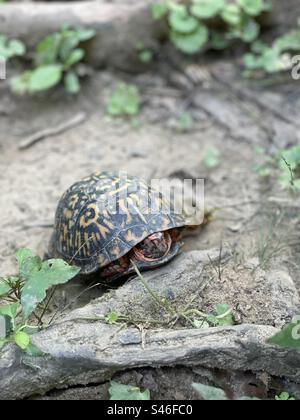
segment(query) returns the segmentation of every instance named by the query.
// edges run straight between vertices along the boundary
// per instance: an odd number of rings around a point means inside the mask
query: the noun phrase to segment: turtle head
[[[181,246],[181,237],[179,229],[172,229],[172,230],[161,232],[157,232],[149,236],[137,245],[127,254],[102,269],[101,276],[113,279],[133,273],[135,271],[134,264],[142,271],[160,266],[167,263],[177,255]]]

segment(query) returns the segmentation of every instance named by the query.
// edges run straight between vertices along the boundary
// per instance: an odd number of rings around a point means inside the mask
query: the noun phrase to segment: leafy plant
[[[64,284],[78,274],[79,270],[78,268],[70,266],[62,260],[58,259],[52,259],[43,262],[39,257],[33,255],[29,249],[24,248],[17,250],[16,257],[19,268],[19,272],[17,276],[13,276],[0,278],[0,296],[1,300],[4,304],[0,306],[0,313],[10,325],[9,334],[0,340],[0,348],[8,342],[15,342],[21,349],[26,351],[31,354],[38,354],[38,350],[33,345],[30,340],[30,334],[40,326],[42,319],[35,312],[46,296],[47,289],[55,285]],[[32,313],[39,321],[39,326],[32,326],[28,325],[28,321]]]
[[[209,315],[207,318],[207,322],[212,325],[215,326],[230,326],[234,325],[234,321],[231,308],[230,310],[227,304],[218,304],[215,309],[213,314]]]
[[[268,343],[273,345],[277,345],[281,347],[293,348],[300,349],[300,317],[298,321],[296,320],[285,327],[284,326],[283,330],[276,334],[272,337],[267,340]]]
[[[287,392],[283,392],[280,394],[275,396],[275,400],[282,400],[286,401],[288,400],[292,401],[290,400],[295,400],[295,398],[291,397],[289,393]]]
[[[24,72],[11,80],[11,87],[13,91],[19,94],[30,93],[34,93],[47,90],[63,82],[67,92],[74,94],[80,92],[80,83],[78,65],[83,59],[85,55],[84,49],[80,48],[80,44],[94,37],[95,31],[90,29],[86,29],[63,27],[60,32],[53,33],[41,41],[36,48],[33,69]]]
[[[188,132],[192,130],[194,122],[192,115],[188,112],[182,112],[179,117],[177,123],[177,127],[178,131],[184,133],[184,132]]]
[[[145,46],[144,43],[140,42],[138,42],[136,47],[137,49],[139,58],[141,62],[147,64],[153,61],[154,55],[153,51]]]
[[[0,35],[0,58],[5,58],[3,59],[8,60],[14,57],[20,56],[24,55],[26,51],[26,47],[25,46],[21,41],[17,40],[14,39],[10,40],[4,35]]]
[[[267,73],[273,73],[288,70],[292,68],[292,58],[291,51],[300,51],[300,29],[295,29],[276,39],[270,46],[260,41],[253,43],[250,53],[245,54],[243,58],[244,64],[247,70],[246,76],[252,75],[257,70],[261,70]]]
[[[212,169],[216,167],[220,164],[220,152],[217,148],[213,147],[209,147],[211,148],[207,149],[203,157],[203,162],[205,166],[209,169]]]
[[[110,400],[150,400],[150,391],[148,390],[143,391],[145,392],[141,392],[140,388],[130,385],[124,385],[114,381],[112,381],[110,385],[109,391],[110,395]]]
[[[140,96],[137,87],[133,85],[129,85],[124,83],[120,83],[110,96],[108,100],[107,106],[107,110],[108,114],[114,117],[123,116],[135,116],[139,113],[140,107]]]
[[[264,12],[270,10],[272,4],[267,0],[235,0],[229,3],[227,0],[190,0],[185,3],[171,1],[171,2],[155,4],[152,9],[152,15],[155,20],[166,19],[169,25],[170,30],[169,35],[170,39],[177,49],[187,54],[192,54],[200,52],[206,47],[210,47],[214,49],[223,49],[230,45],[234,40],[239,39],[246,43],[251,43],[258,38],[260,31],[260,27],[255,18]],[[211,21],[216,18],[220,21],[220,25],[211,25]]]
[[[257,151],[261,158],[262,162],[258,165],[257,164],[255,168],[258,174],[263,177],[269,177],[278,172],[278,181],[284,189],[291,189],[298,190],[300,187],[300,146],[298,145],[281,151],[276,156],[272,157],[267,155],[265,150],[260,148]]]

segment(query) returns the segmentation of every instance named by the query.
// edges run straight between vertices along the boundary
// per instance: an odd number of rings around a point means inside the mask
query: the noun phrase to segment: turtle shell
[[[65,192],[60,201],[56,212],[54,232],[51,239],[49,255],[59,257],[81,268],[81,272],[85,274],[92,273],[125,255],[134,247],[150,235],[155,233],[185,226],[185,219],[180,215],[176,214],[161,194],[151,188],[144,180],[119,173],[101,172],[92,175],[73,185]]]

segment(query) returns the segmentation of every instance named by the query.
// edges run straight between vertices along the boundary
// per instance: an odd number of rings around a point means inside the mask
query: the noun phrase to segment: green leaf
[[[79,93],[81,88],[80,84],[79,79],[76,73],[74,72],[69,71],[65,76],[64,79],[64,84],[65,88],[68,93],[75,94]]]
[[[21,331],[17,331],[14,337],[15,342],[19,348],[20,347],[22,350],[26,350],[29,345],[30,341],[30,339],[29,335]]]
[[[10,51],[10,55],[13,56],[20,56],[24,55],[26,51],[26,47],[25,46],[21,41],[17,40],[11,40],[9,43],[8,47]]]
[[[109,115],[117,117],[118,116],[124,116],[129,115],[133,116],[139,114],[140,104],[140,98],[139,93],[137,87],[133,85],[129,85],[121,83],[115,90],[111,95],[108,101],[107,106],[107,111]]]
[[[26,47],[25,46],[21,41],[17,40],[8,40],[8,38],[4,35],[0,35],[0,56],[7,60],[8,60],[16,56],[20,56],[24,55],[26,51]]]
[[[42,40],[38,45],[36,49],[36,53],[35,62],[37,66],[42,66],[46,65],[55,64],[58,58],[59,50],[62,39],[61,33],[53,33]]]
[[[212,169],[216,167],[220,164],[220,154],[219,150],[214,147],[210,147],[210,148],[206,150],[205,155],[204,153],[203,161],[205,165],[208,169]]]
[[[72,51],[69,56],[65,63],[65,69],[68,69],[74,65],[82,60],[85,54],[84,50],[79,48]]]
[[[9,285],[8,284],[5,279],[0,278],[0,297],[6,295],[11,289]]]
[[[185,34],[193,32],[198,28],[199,24],[198,20],[194,17],[189,15],[186,9],[185,9],[181,11],[172,11],[169,16],[169,23],[172,29],[172,30]]]
[[[235,26],[239,25],[241,22],[242,17],[240,8],[235,4],[227,4],[223,10],[222,11],[221,15],[224,21],[229,24]]]
[[[116,324],[119,320],[120,316],[117,312],[111,311],[113,312],[109,312],[105,317],[106,322],[112,325],[112,324]]]
[[[19,307],[19,303],[14,303],[6,305],[1,305],[0,308],[0,315],[5,316],[7,316],[13,320],[16,318],[17,312]]]
[[[287,392],[282,392],[278,397],[276,394],[275,399],[276,400],[289,401],[294,400],[296,399],[289,396],[291,395]]]
[[[194,121],[192,115],[188,112],[183,112],[180,116],[178,122],[178,128],[180,132],[186,132],[190,131],[193,127]]]
[[[224,304],[220,304],[216,306],[216,311],[218,323],[219,326],[230,326],[234,325],[234,320],[231,312],[229,312],[229,308],[228,305]]]
[[[10,87],[14,93],[19,94],[17,95],[22,95],[28,92],[29,88],[29,83],[31,76],[32,72],[30,71],[26,71],[21,74],[21,75],[13,77],[9,82],[10,83]]]
[[[32,251],[28,249],[24,248],[22,248],[17,251],[16,256],[17,261],[19,266],[19,274],[21,278],[26,280],[32,273],[32,272],[37,271],[40,269],[42,262],[40,258],[36,256],[33,256]]]
[[[166,3],[156,3],[158,4],[154,4],[151,9],[152,14],[152,18],[155,20],[160,20],[166,16],[168,12],[168,7]]]
[[[208,19],[213,17],[217,15],[225,6],[225,1],[223,0],[194,0],[193,3],[195,3],[191,6],[191,10],[192,14],[198,18],[203,19]]]
[[[110,400],[150,400],[150,391],[148,390],[143,391],[145,392],[141,392],[139,388],[131,385],[124,385],[114,381],[112,381],[110,385],[109,391],[110,395]]]
[[[257,39],[259,35],[260,31],[260,26],[254,19],[250,18],[245,21],[241,30],[240,36],[243,41],[249,43],[251,43]]]
[[[205,385],[198,383],[193,383],[192,386],[199,395],[205,400],[215,401],[218,400],[228,400],[227,396],[223,390],[215,387]]]
[[[298,349],[300,348],[300,320],[299,322],[295,322],[290,324],[284,328],[284,329],[267,340],[267,343],[274,345],[277,345],[281,347],[295,348]]]
[[[257,16],[261,14],[266,8],[265,3],[264,5],[264,0],[237,0],[238,3],[245,12],[249,15],[253,16]]]
[[[84,42],[89,40],[93,38],[96,34],[96,32],[94,29],[86,28],[76,28],[75,30],[75,34],[77,38],[80,42]]]
[[[23,316],[26,321],[38,304],[42,302],[46,296],[46,292],[50,287],[55,285],[64,284],[79,273],[80,269],[76,267],[72,267],[62,260],[58,259],[54,260],[50,260],[43,262],[39,271],[33,273],[24,285],[21,296],[21,302],[23,310]]]
[[[280,52],[290,51],[292,50],[299,51],[300,49],[300,30],[294,30],[278,38],[274,43],[273,48]]]
[[[36,69],[32,71],[31,76],[29,82],[29,92],[33,93],[50,89],[59,83],[62,77],[63,69],[62,65],[56,64],[52,64],[54,65],[49,65],[41,66]]]
[[[139,53],[139,57],[140,61],[147,64],[148,63],[152,62],[153,58],[153,52],[150,50],[144,50]]]
[[[181,51],[187,54],[194,54],[201,51],[201,50],[208,41],[209,33],[207,27],[199,24],[197,30],[193,33],[185,35],[172,31],[170,34],[170,38],[174,45]]]
[[[21,270],[23,265],[27,260],[33,256],[33,255],[31,250],[26,248],[20,248],[16,253],[16,259],[18,263],[19,267],[20,271]]]
[[[259,40],[256,40],[251,46],[251,51],[255,53],[260,54],[264,52],[269,48],[268,45],[263,42]]]

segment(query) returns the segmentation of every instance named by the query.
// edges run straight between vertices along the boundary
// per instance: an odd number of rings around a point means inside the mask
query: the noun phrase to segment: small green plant
[[[47,307],[42,308],[42,315],[39,315],[35,312],[44,300],[48,289],[52,286],[66,283],[80,272],[78,268],[70,266],[62,260],[58,259],[52,259],[44,262],[38,257],[33,255],[29,249],[22,248],[17,251],[16,256],[19,268],[19,273],[15,276],[0,278],[0,298],[2,303],[0,307],[0,316],[5,317],[8,332],[6,336],[0,339],[0,348],[10,342],[14,342],[23,350],[31,354],[36,354],[37,350],[30,341],[30,334],[38,329],[42,323],[42,317]],[[32,326],[27,323],[32,314],[38,321],[38,326]]]
[[[278,346],[288,348],[300,349],[300,317],[297,317],[297,321],[296,319],[292,322],[286,326],[279,332],[267,340],[267,343]]]
[[[287,392],[283,392],[280,394],[275,396],[275,400],[281,400],[288,401],[286,400],[292,401],[290,400],[295,400],[295,398],[291,397],[289,393]]]
[[[192,116],[190,112],[182,112],[179,117],[177,122],[176,126],[179,132],[183,133],[191,131],[193,129],[194,121]]]
[[[142,63],[147,64],[152,62],[154,57],[154,54],[152,50],[146,47],[145,46],[142,42],[139,42],[136,47],[137,49],[139,58]]]
[[[227,304],[218,304],[215,309],[213,313],[207,317],[207,322],[213,326],[230,326],[234,325],[234,320],[233,318],[232,311],[228,306]]]
[[[140,388],[137,387],[132,385],[124,385],[114,381],[113,380],[110,384],[109,392],[110,396],[110,400],[150,400],[150,391],[148,390],[143,391],[145,392],[141,392]]]
[[[81,43],[91,39],[95,34],[95,30],[64,27],[60,32],[53,33],[41,41],[36,48],[34,62],[34,68],[23,73],[11,79],[11,87],[14,92],[18,94],[42,92],[52,88],[63,81],[66,91],[72,94],[77,94],[80,90],[80,83],[78,65],[83,59],[85,55],[85,50],[79,47]]]
[[[6,59],[4,60],[9,60],[14,57],[18,57],[24,55],[26,51],[26,47],[25,46],[21,41],[17,40],[14,39],[10,40],[4,35],[0,35],[0,57]]]
[[[207,149],[203,157],[203,162],[205,166],[209,169],[213,169],[220,165],[220,152],[217,148],[213,147],[211,147]]]
[[[296,190],[300,189],[300,146],[297,145],[292,147],[285,150],[280,151],[276,156],[268,156],[265,150],[260,148],[257,151],[261,159],[261,163],[255,167],[256,172],[263,177],[269,177],[274,174],[278,173],[278,181],[283,189],[291,189]]]
[[[169,35],[170,39],[177,49],[187,54],[192,54],[200,52],[206,47],[219,50],[228,47],[234,40],[238,39],[250,44],[257,39],[260,33],[260,27],[257,22],[256,17],[271,9],[271,3],[267,0],[236,0],[229,2],[226,0],[190,0],[186,3],[173,1],[155,4],[152,9],[152,15],[155,20],[166,19],[170,27],[170,31]],[[220,25],[211,25],[212,21],[218,19]]]
[[[139,113],[140,107],[140,96],[137,87],[133,85],[129,85],[124,83],[120,83],[110,96],[108,100],[107,106],[107,110],[108,114],[114,117],[125,116],[135,116]]]
[[[246,54],[243,58],[245,66],[247,70],[245,74],[246,76],[250,76],[257,70],[261,70],[266,73],[273,73],[288,70],[292,68],[292,57],[291,52],[300,50],[300,29],[295,29],[278,38],[270,45],[268,45],[260,41],[254,42],[251,47],[251,52]]]

